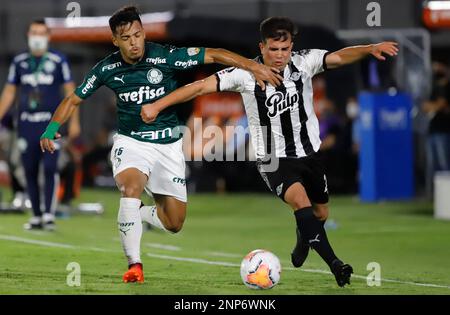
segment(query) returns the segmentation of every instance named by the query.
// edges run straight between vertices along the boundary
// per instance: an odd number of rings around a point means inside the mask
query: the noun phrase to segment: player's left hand
[[[384,54],[383,53],[387,54],[392,57],[397,55],[398,53],[398,44],[395,42],[382,42],[372,46],[371,54],[375,57],[380,60],[386,60],[386,57],[382,55]]]
[[[278,69],[273,67],[269,67],[265,65],[257,63],[255,63],[255,64],[250,71],[252,72],[258,85],[260,86],[262,90],[265,90],[265,81],[272,85],[273,86],[279,86],[283,81],[283,77],[279,74],[279,70]]]
[[[40,143],[41,151],[43,152],[47,151],[53,154],[56,149],[53,139],[47,138],[46,139],[45,137],[40,139]],[[60,133],[56,133],[54,139],[58,139],[61,138],[61,134]]]
[[[150,123],[154,121],[158,115],[160,111],[159,110],[155,104],[146,104],[148,105],[143,105],[141,108],[141,116],[142,120],[146,123]]]

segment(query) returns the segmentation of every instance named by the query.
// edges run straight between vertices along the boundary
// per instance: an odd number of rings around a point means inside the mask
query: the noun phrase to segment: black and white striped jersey
[[[314,49],[308,49],[292,53],[291,60],[284,70],[284,80],[281,86],[275,87],[267,84],[264,92],[256,82],[254,76],[249,72],[236,68],[228,68],[216,73],[219,91],[232,91],[241,93],[247,115],[252,144],[256,153],[256,158],[263,158],[270,154],[279,157],[290,157],[297,158],[307,156],[318,151],[321,143],[319,135],[319,124],[313,108],[313,100],[312,77],[326,69],[325,58],[328,52],[324,50]],[[262,56],[255,59],[262,63]]]

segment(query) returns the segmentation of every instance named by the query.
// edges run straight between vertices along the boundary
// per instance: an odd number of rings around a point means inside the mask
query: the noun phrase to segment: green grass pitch
[[[103,202],[106,212],[102,215],[75,214],[57,221],[57,232],[25,231],[21,227],[30,215],[0,214],[0,294],[266,294],[270,295],[327,294],[450,294],[450,222],[432,219],[432,203],[419,201],[397,203],[361,204],[354,198],[333,196],[330,202],[331,214],[328,235],[338,257],[354,266],[355,275],[350,286],[339,289],[325,264],[315,252],[311,252],[305,265],[300,269],[291,268],[290,254],[295,238],[295,221],[291,210],[278,199],[268,194],[190,195],[187,218],[181,233],[169,234],[153,230],[144,232],[141,249],[145,273],[145,284],[125,284],[120,281],[127,264],[121,249],[116,223],[119,193],[112,190],[84,190],[77,202]],[[272,251],[280,258],[283,269],[280,283],[271,290],[262,291],[247,289],[240,280],[239,265],[244,255],[257,247]],[[66,279],[70,272],[65,269],[70,262],[77,262],[81,268],[81,286],[67,286]],[[366,278],[371,271],[366,268],[371,261],[381,266],[381,286],[368,286]]]

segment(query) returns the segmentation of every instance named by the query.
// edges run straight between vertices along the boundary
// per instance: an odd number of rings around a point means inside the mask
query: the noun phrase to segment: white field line
[[[182,261],[196,263],[212,265],[217,265],[231,267],[240,267],[240,264],[234,263],[225,262],[217,261],[212,261],[203,259],[184,257],[179,257],[146,253],[150,257],[168,260]],[[380,278],[380,282],[388,282],[395,283],[412,285],[417,286],[440,288],[450,289],[450,286],[446,285],[441,285],[415,282],[396,280]],[[290,270],[301,271],[305,272],[327,274],[331,274],[330,271],[315,269],[300,269],[289,267],[282,267],[283,270]],[[356,278],[365,280],[368,278],[365,276],[352,274],[352,278]]]
[[[68,244],[43,241],[18,237],[10,235],[0,235],[0,240],[10,241],[41,246],[59,248],[88,250],[100,252],[112,252],[117,253],[122,251],[116,250],[112,250],[94,247],[89,247],[77,246]],[[160,259],[195,263],[231,267],[240,267],[240,264],[220,261],[214,261],[203,259],[187,257],[181,257],[162,255],[147,253],[147,256]],[[382,278],[380,282],[386,282],[410,285],[417,286],[450,289],[450,285],[442,285],[416,282],[387,279]],[[313,273],[328,274],[332,274],[329,271],[316,269],[300,269],[289,267],[287,267],[282,270],[293,270]],[[353,274],[352,277],[354,278],[366,280],[366,276]]]
[[[181,249],[181,248],[176,246],[170,245],[161,244],[157,243],[145,243],[146,246],[154,248],[166,250],[171,251],[180,251]]]
[[[210,251],[208,252],[203,252],[206,254],[210,256],[228,257],[231,258],[242,258],[245,256],[240,254],[227,253],[221,252]]]
[[[147,256],[155,258],[164,259],[169,260],[184,261],[195,263],[224,266],[231,267],[239,267],[240,265],[241,264],[225,262],[217,261],[212,261],[204,259],[195,258],[179,257],[162,255],[147,253]]]
[[[49,247],[53,247],[64,248],[73,249],[77,247],[75,246],[66,244],[50,242],[46,241],[42,241],[13,236],[9,235],[0,235],[0,239],[3,240],[12,241],[29,244],[38,245]]]
[[[49,247],[58,248],[75,249],[79,249],[95,251],[102,252],[121,252],[119,251],[111,250],[95,247],[86,247],[78,246],[67,244],[53,242],[37,240],[14,236],[8,235],[0,235],[0,240],[12,241],[22,243],[42,246]]]

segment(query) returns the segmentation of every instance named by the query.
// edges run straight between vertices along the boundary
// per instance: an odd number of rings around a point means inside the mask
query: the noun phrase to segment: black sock
[[[325,220],[319,220],[321,223],[324,228],[326,223],[326,218]],[[303,239],[302,237],[302,241],[308,243],[308,241],[305,241],[304,237]],[[297,241],[299,241],[299,239],[297,236]]]
[[[316,218],[313,212],[313,207],[307,207],[295,211],[294,214],[296,218],[297,226],[302,236],[305,240],[322,258],[331,268],[331,263],[337,258],[333,251],[329,242],[327,238],[326,232],[324,228],[324,222],[326,221],[321,221]]]

